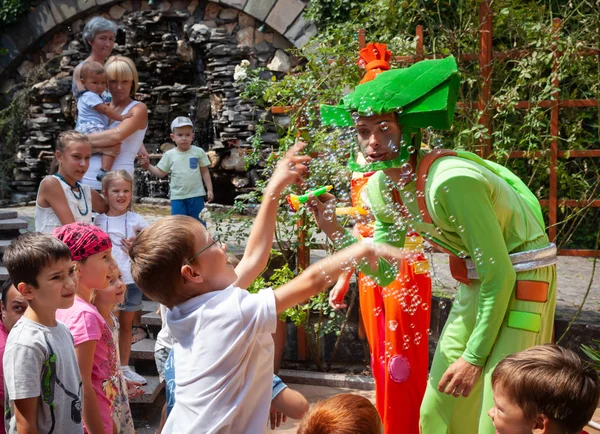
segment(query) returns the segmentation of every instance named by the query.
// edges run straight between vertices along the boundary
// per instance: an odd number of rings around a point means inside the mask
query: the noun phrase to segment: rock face
[[[123,2],[102,12],[117,22],[125,32],[125,44],[115,46],[113,53],[130,57],[136,64],[139,74],[139,86],[136,98],[147,105],[149,114],[145,145],[155,164],[166,148],[163,144],[170,141],[170,121],[177,116],[189,116],[195,123],[195,144],[209,152],[216,202],[230,203],[237,194],[246,193],[254,187],[256,176],[248,176],[247,170],[256,173],[256,168],[246,168],[244,157],[258,120],[270,115],[249,100],[240,98],[241,89],[233,79],[236,65],[247,59],[251,67],[269,67],[280,73],[289,71],[289,56],[270,43],[274,38],[268,27],[260,41],[255,41],[255,34],[262,23],[235,9],[224,8],[210,2],[184,1],[186,7],[174,6],[163,0],[156,9],[140,8],[139,2]],[[76,104],[71,92],[71,78],[73,70],[87,55],[86,47],[80,42],[84,19],[73,24],[70,32],[58,38],[53,49],[59,54],[45,66],[52,77],[33,86],[26,123],[27,131],[19,146],[11,189],[17,200],[34,199],[41,178],[46,174],[54,153],[56,137],[61,132],[75,127]],[[140,197],[168,197],[168,180],[153,178],[139,170],[136,174],[136,194]],[[264,133],[265,145],[270,149],[278,144],[274,121]],[[25,75],[32,67],[31,62],[23,64],[21,71]]]

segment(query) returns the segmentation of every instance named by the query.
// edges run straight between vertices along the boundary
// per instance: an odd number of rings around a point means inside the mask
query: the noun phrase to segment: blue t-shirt
[[[102,114],[93,108],[105,102],[102,97],[91,91],[86,91],[81,93],[77,101],[78,116],[76,129],[78,130],[79,126],[85,124],[94,124],[100,126],[104,129],[108,129],[109,120],[108,116]]]

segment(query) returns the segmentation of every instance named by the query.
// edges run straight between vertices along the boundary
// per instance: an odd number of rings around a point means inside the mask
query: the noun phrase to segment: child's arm
[[[16,427],[19,434],[38,434],[37,419],[37,402],[40,397],[33,397],[31,398],[19,399],[13,401],[16,420]]]
[[[339,276],[348,265],[356,266],[360,262],[366,260],[373,269],[377,269],[378,258],[383,257],[391,259],[395,262],[400,261],[403,255],[403,250],[383,244],[377,244],[358,242],[339,252],[310,266],[296,278],[274,291],[278,314],[302,302],[324,290],[334,280]]]
[[[279,199],[282,191],[289,184],[302,182],[302,177],[307,171],[305,164],[310,161],[310,156],[295,155],[303,150],[306,145],[300,141],[288,150],[284,158],[280,160],[265,190],[258,214],[253,225],[243,257],[235,270],[238,277],[234,285],[245,289],[257,278],[267,265],[272,246]]]
[[[104,197],[99,194],[96,190],[92,189],[91,188],[91,192],[92,210],[94,211],[102,214],[108,212],[109,208],[108,204]]]
[[[167,175],[168,173],[162,170],[155,166],[150,164],[149,160],[145,159],[140,162],[141,167],[146,170],[150,172],[153,176],[161,178]],[[159,164],[162,162],[165,157],[164,154],[163,156],[159,162]]]
[[[100,412],[96,393],[91,380],[95,350],[97,341],[90,340],[75,346],[75,350],[82,380],[83,396],[83,400],[84,404],[82,409],[83,413],[83,421],[89,434],[105,434],[102,418]]]
[[[286,416],[292,419],[301,419],[309,409],[309,405],[306,399],[300,392],[293,390],[286,386],[271,402],[271,406],[275,408],[277,411],[281,412]]]
[[[200,168],[201,174],[207,194],[207,201],[210,202],[214,199],[213,188],[211,179],[208,166],[205,166]]]
[[[97,105],[93,107],[94,110],[102,114],[115,121],[119,121],[121,122],[129,118],[131,118],[135,115],[131,112],[126,113],[128,114],[123,115],[119,113],[114,109],[107,104],[102,103]]]
[[[37,201],[38,206],[46,208],[51,207],[62,225],[64,225],[75,222],[75,219],[68,205],[67,199],[60,185],[60,181],[52,176],[46,176],[40,184]]]

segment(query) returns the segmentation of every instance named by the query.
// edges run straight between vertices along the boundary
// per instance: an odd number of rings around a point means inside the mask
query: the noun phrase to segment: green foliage
[[[593,344],[588,346],[589,345],[582,345],[581,348],[584,353],[588,356],[591,361],[592,366],[600,373],[600,340],[592,340]]]
[[[32,4],[33,2],[30,0],[0,0],[0,25],[4,26],[10,24],[15,23],[20,16],[31,10]]]

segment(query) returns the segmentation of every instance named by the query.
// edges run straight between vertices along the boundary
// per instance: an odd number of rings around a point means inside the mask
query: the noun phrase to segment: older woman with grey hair
[[[85,90],[80,77],[81,66],[86,62],[90,61],[94,61],[103,65],[108,57],[110,56],[114,46],[117,32],[117,25],[113,22],[103,17],[97,16],[86,23],[83,32],[83,38],[85,42],[91,49],[91,54],[75,68],[73,75],[72,88],[73,93],[76,97],[81,91]]]

